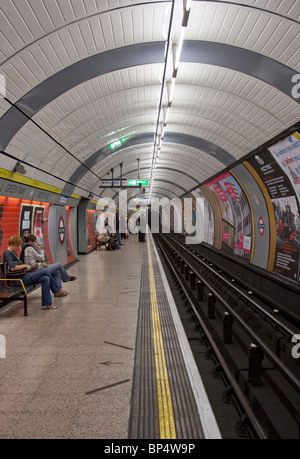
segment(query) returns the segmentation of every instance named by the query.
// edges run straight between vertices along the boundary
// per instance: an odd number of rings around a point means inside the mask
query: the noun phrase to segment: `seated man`
[[[39,244],[36,245],[36,235],[31,234],[24,237],[25,243],[22,248],[20,258],[25,264],[31,266],[37,263],[44,263],[44,253]],[[75,276],[70,276],[62,265],[61,263],[55,263],[43,268],[45,270],[54,277],[61,290],[62,288],[62,281],[65,282],[73,281],[77,279]],[[61,293],[55,293],[55,296],[61,296]]]
[[[52,305],[51,291],[60,295],[58,296],[66,296],[67,292],[61,289],[59,285],[56,282],[54,277],[44,269],[38,269],[29,273],[21,274],[21,271],[30,267],[30,266],[23,263],[18,257],[16,253],[23,243],[22,239],[18,236],[10,236],[8,243],[9,245],[7,251],[6,249],[3,255],[3,260],[8,266],[9,270],[13,273],[18,273],[20,270],[20,278],[25,286],[40,283],[42,288],[42,309],[46,310],[53,309],[57,309],[57,307]],[[13,285],[20,286],[20,282],[17,280],[13,281]]]

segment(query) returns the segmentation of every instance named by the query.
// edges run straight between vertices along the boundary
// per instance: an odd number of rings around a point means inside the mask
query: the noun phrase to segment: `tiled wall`
[[[19,199],[0,196],[0,261],[2,261],[4,251],[7,250],[9,237],[13,235],[18,235],[22,236],[27,233],[39,235],[41,243],[45,251],[46,259],[49,263],[53,263],[53,257],[50,249],[48,229],[49,225],[49,214],[50,204],[46,203],[27,201]],[[67,207],[67,234],[68,238],[67,253],[67,259],[68,263],[75,260],[74,250],[71,245],[70,234],[70,224],[69,222],[70,208]]]

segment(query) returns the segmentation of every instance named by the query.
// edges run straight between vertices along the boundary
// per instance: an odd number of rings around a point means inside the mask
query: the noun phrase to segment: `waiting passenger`
[[[45,269],[38,269],[29,273],[21,274],[20,272],[20,278],[25,286],[40,283],[42,288],[42,310],[58,309],[52,304],[51,291],[60,296],[66,296],[68,292],[64,292],[57,283],[54,277]],[[22,239],[18,236],[10,236],[8,243],[9,245],[7,251],[6,249],[3,255],[3,260],[8,266],[10,272],[15,273],[22,270],[30,268],[30,265],[24,264],[18,257],[16,253],[23,243]],[[16,280],[12,282],[14,286],[20,286],[20,282]]]
[[[32,266],[38,263],[45,263],[44,252],[39,244],[36,244],[36,235],[30,234],[24,237],[25,244],[22,247],[20,259],[24,264]],[[69,275],[61,263],[55,263],[47,266],[48,267],[42,267],[40,264],[40,267],[47,271],[47,273],[51,275],[55,278],[56,282],[59,286],[61,291],[66,294],[69,293],[62,289],[62,282],[76,281],[77,277]],[[56,297],[63,296],[59,293],[55,293]]]
[[[114,250],[120,247],[117,247],[117,236],[115,233],[111,233],[106,229],[105,228],[97,235],[97,239],[100,243],[105,244],[107,244],[107,250],[110,251]]]
[[[115,223],[116,229],[116,240],[117,238],[116,244],[116,248],[119,249],[120,249],[123,244],[121,242],[120,225],[120,217],[118,213],[116,213]]]

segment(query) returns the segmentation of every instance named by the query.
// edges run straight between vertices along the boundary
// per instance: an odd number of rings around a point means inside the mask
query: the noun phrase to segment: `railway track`
[[[193,332],[197,329],[198,335],[197,346],[206,346],[205,359],[211,359],[213,366],[212,377],[222,381],[223,389],[219,397],[224,407],[229,403],[233,404],[237,414],[235,430],[239,436],[247,438],[300,438],[300,368],[299,361],[293,357],[293,336],[300,332],[296,325],[289,322],[251,291],[214,265],[210,260],[201,256],[193,246],[187,246],[180,237],[173,235],[155,235],[155,240],[163,259],[169,270],[171,278],[181,293],[179,302],[184,303],[191,319],[194,323]],[[226,426],[226,409],[220,416],[220,424]],[[204,354],[196,350],[195,355],[199,361],[199,367],[203,366],[203,361],[197,357]]]

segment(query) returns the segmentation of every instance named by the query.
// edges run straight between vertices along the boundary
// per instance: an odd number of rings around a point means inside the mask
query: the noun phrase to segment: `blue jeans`
[[[21,278],[23,282],[24,286],[39,283],[41,283],[42,293],[42,306],[51,305],[52,303],[51,293],[50,288],[56,294],[60,289],[60,288],[56,281],[54,277],[49,274],[45,272],[45,269],[39,269],[23,276]],[[13,285],[17,285],[20,286],[20,283],[18,281],[14,281]]]
[[[69,281],[71,277],[64,268],[61,263],[54,263],[45,268],[41,268],[45,271],[54,279],[60,290],[62,287],[62,280],[63,282],[67,282]],[[53,292],[57,294],[57,290]]]

